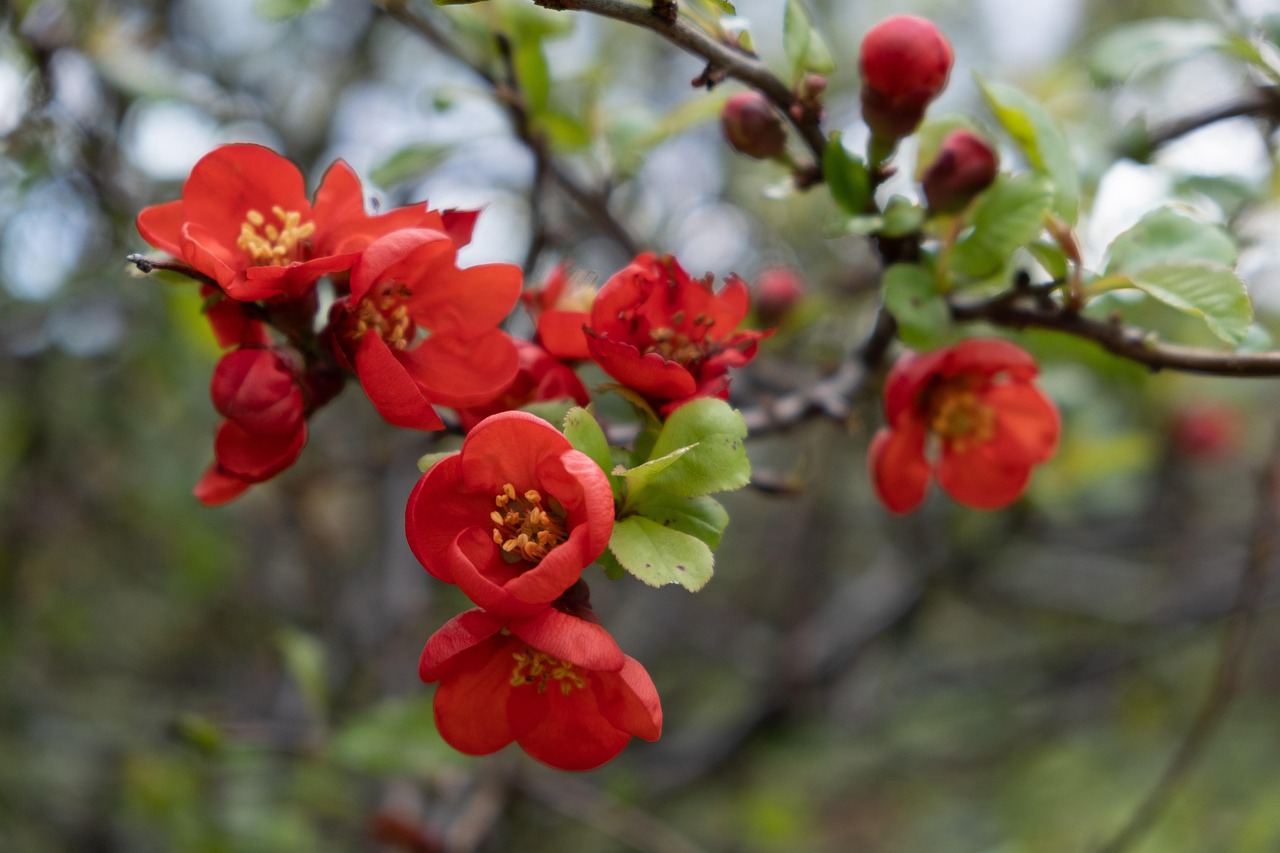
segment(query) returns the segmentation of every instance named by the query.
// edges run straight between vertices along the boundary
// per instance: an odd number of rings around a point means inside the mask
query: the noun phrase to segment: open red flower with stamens
[[[291,363],[273,349],[245,347],[224,355],[216,367],[211,381],[211,395],[215,408],[225,419],[218,430],[215,442],[215,460],[194,489],[197,499],[210,506],[224,503],[238,496],[253,484],[267,480],[289,467],[296,460],[307,440],[304,394]]]
[[[606,282],[594,299],[587,335],[591,355],[611,377],[668,411],[694,397],[728,397],[728,370],[748,363],[754,356],[760,341],[772,331],[734,331],[749,311],[749,294],[745,282],[733,275],[719,292],[712,292],[710,275],[702,280],[691,279],[672,256],[659,257],[646,252]]]
[[[424,229],[402,229],[372,242],[350,271],[350,295],[336,303],[331,311],[329,335],[338,357],[355,371],[365,391],[385,420],[396,426],[419,429],[438,429],[444,426],[431,404],[465,407],[486,403],[498,395],[515,377],[519,361],[514,343],[497,326],[518,300],[521,284],[520,268],[509,264],[489,264],[460,269],[455,265],[456,244],[443,232]]]
[[[569,399],[584,407],[590,403],[590,397],[584,385],[572,368],[536,344],[516,339],[515,343],[519,358],[519,367],[515,377],[496,399],[480,406],[457,409],[463,430],[469,431],[488,415],[518,409],[535,402]]]
[[[1025,488],[1032,467],[1049,459],[1056,450],[1060,427],[1057,409],[1032,382],[1039,370],[1032,356],[1014,344],[998,339],[973,339],[925,355],[907,354],[894,365],[886,381],[884,403],[887,426],[879,431],[870,445],[869,464],[875,488],[882,502],[893,512],[909,512],[922,502],[931,475],[955,501],[979,509],[995,509],[1013,502]]]
[[[637,661],[625,655],[602,626],[548,606],[530,618],[509,620],[478,609],[463,612],[445,625],[426,642],[418,667],[423,682],[440,682],[434,698],[434,715],[440,736],[457,750],[470,755],[487,755],[515,742],[532,757],[552,767],[565,770],[590,770],[614,758],[634,735],[653,742],[661,735],[662,715],[658,694],[647,672]]]
[[[476,604],[502,617],[532,616],[563,594],[605,550],[614,526],[614,502],[607,476],[593,460],[573,447],[553,426],[529,413],[506,412],[487,417],[466,435],[460,453],[439,461],[420,478],[408,501],[405,527],[411,549],[427,571],[440,580],[458,585]]]

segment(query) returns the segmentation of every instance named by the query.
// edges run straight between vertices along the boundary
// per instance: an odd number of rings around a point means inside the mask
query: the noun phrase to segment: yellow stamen
[[[255,265],[283,265],[298,260],[299,244],[314,234],[317,226],[312,222],[303,223],[299,211],[286,211],[278,205],[272,208],[272,213],[280,223],[279,227],[273,224],[266,224],[266,217],[259,211],[251,209],[247,212],[237,240],[237,246],[249,254]]]
[[[416,327],[404,300],[412,293],[404,285],[387,285],[378,296],[366,296],[355,308],[355,327],[350,337],[358,341],[369,331],[373,331],[391,347],[400,350],[408,349],[416,337]]]
[[[519,497],[511,483],[504,485],[503,492],[495,496],[495,504],[499,509],[490,513],[490,518],[494,523],[493,540],[506,552],[533,563],[540,562],[549,551],[565,540],[567,534],[562,521],[542,507],[542,495],[537,490],[529,490]]]
[[[512,653],[515,663],[510,680],[512,687],[535,683],[538,693],[545,693],[548,680],[558,681],[563,695],[569,695],[575,688],[580,689],[586,686],[585,678],[576,670],[573,664],[553,657],[526,645],[525,650]]]
[[[966,377],[944,381],[927,392],[926,417],[931,431],[956,452],[964,452],[975,445],[991,439],[994,434],[995,414],[993,408],[980,401],[972,380]]]

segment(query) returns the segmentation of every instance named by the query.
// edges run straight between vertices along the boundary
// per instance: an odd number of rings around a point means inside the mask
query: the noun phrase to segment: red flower
[[[728,368],[743,366],[754,357],[759,341],[772,332],[733,331],[749,311],[749,294],[744,281],[732,275],[718,293],[712,292],[710,275],[701,280],[691,279],[672,257],[644,253],[608,281],[597,294],[592,309],[587,341],[592,356],[610,376],[669,411],[693,397],[728,397]]]
[[[233,499],[254,484],[271,478],[294,463],[307,440],[304,395],[291,363],[273,350],[260,348],[242,348],[223,356],[215,369],[211,384],[211,396],[216,410],[226,418],[218,430],[215,442],[215,460],[195,488],[196,497],[208,505],[217,505]]]
[[[638,662],[622,653],[611,636],[599,625],[547,606],[530,618],[510,620],[476,609],[462,613],[443,626],[426,643],[418,667],[423,682],[440,682],[434,698],[434,715],[441,737],[456,749],[471,756],[494,753],[514,741],[532,757],[552,767],[565,770],[590,770],[614,758],[634,735],[653,742],[661,735],[662,715],[658,694],[646,671]]]
[[[931,21],[917,16],[899,15],[885,19],[866,33],[861,46],[860,65],[863,84],[861,92],[863,117],[875,136],[896,140],[913,133],[922,120],[926,107],[945,88],[953,60],[953,53],[948,41]]]
[[[455,267],[456,244],[443,232],[424,229],[403,229],[374,241],[360,256],[351,271],[349,296],[335,303],[331,313],[330,336],[338,357],[355,370],[367,395],[386,421],[394,425],[418,429],[440,429],[443,425],[431,404],[466,407],[488,402],[514,379],[517,369],[517,353],[513,342],[496,327],[516,303],[521,285],[520,268],[507,264],[491,264],[462,269]],[[424,328],[431,333],[425,339],[418,333]]]
[[[613,496],[606,474],[588,456],[572,448],[568,440],[551,425],[531,414],[506,411],[486,418],[467,434],[460,453],[439,461],[420,478],[409,499],[405,518],[410,548],[428,572],[440,580],[458,585],[476,604],[504,618],[534,615],[564,593],[606,548],[615,522]]]
[[[587,359],[591,357],[584,329],[590,318],[590,310],[596,294],[595,287],[577,280],[569,273],[567,263],[561,263],[555,267],[540,288],[526,290],[520,297],[536,325],[538,341],[553,355],[562,359]]]
[[[887,425],[876,434],[869,451],[869,465],[877,493],[889,510],[904,514],[922,502],[930,475],[936,476],[941,487],[959,503],[982,509],[995,509],[1013,502],[1024,489],[1033,466],[1050,458],[1057,448],[1060,421],[1055,406],[1032,383],[1038,369],[1032,357],[1014,344],[995,339],[974,339],[924,355],[907,354],[894,365],[886,381],[884,402]],[[929,443],[936,448],[936,460],[931,462],[926,454]]]
[[[488,415],[518,409],[530,403],[570,398],[583,407],[590,402],[589,394],[573,369],[536,344],[516,339],[515,344],[519,357],[519,367],[515,378],[495,400],[480,406],[458,409],[458,413],[463,430],[469,431]]]
[[[998,161],[995,151],[985,139],[966,129],[957,129],[946,136],[936,157],[926,170],[922,178],[922,186],[930,211],[937,213],[955,213],[967,206],[971,200],[994,182],[998,173]]]

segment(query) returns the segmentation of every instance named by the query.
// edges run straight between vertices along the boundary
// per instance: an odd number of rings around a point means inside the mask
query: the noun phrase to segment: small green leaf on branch
[[[1202,317],[1215,335],[1230,344],[1241,344],[1249,333],[1253,312],[1244,282],[1227,266],[1207,261],[1185,261],[1176,263],[1154,265],[1129,275],[1135,287],[1175,309]]]
[[[840,132],[833,132],[828,141],[823,156],[823,175],[834,200],[847,213],[855,216],[865,213],[870,194],[870,179],[864,160],[850,153],[844,146]]]
[[[687,497],[692,497],[741,488],[750,482],[750,466],[744,443],[747,430],[741,415],[724,401],[714,398],[701,398],[682,405],[670,415],[650,452],[650,459],[659,459],[683,448],[689,449],[670,465],[650,478],[645,486]]]
[[[1010,86],[988,82],[979,77],[978,83],[987,102],[997,119],[1018,145],[1032,166],[1049,177],[1052,182],[1054,191],[1053,211],[1071,226],[1075,224],[1078,214],[1080,187],[1079,172],[1066,137],[1044,107],[1022,92]]]
[[[1183,261],[1202,260],[1226,266],[1234,266],[1237,256],[1237,248],[1231,236],[1219,226],[1197,220],[1166,206],[1147,214],[1135,225],[1115,238],[1107,250],[1106,273],[1129,273],[1152,266]]]
[[[563,432],[573,447],[591,458],[607,474],[613,469],[609,443],[606,435],[590,409],[575,407],[568,411],[563,420]]]
[[[1141,71],[1169,64],[1224,45],[1226,36],[1220,25],[1204,20],[1161,18],[1153,18],[1112,29],[1095,43],[1090,60],[1089,69],[1096,82],[1103,85],[1121,83]]]
[[[973,279],[984,279],[1001,271],[1015,250],[1031,242],[1041,231],[1053,197],[1053,190],[1045,176],[1034,173],[1025,173],[1017,176],[1001,175],[993,186],[979,197],[970,215],[972,231],[956,244],[950,255],[949,264],[952,269]]]
[[[899,338],[907,345],[915,349],[928,350],[939,346],[950,328],[950,312],[943,296],[939,293],[933,276],[924,268],[916,264],[899,263],[889,267],[882,277],[882,289],[885,306],[897,321]]]
[[[800,0],[788,0],[784,13],[783,30],[784,49],[792,65],[794,79],[798,79],[806,72],[829,74],[836,69],[830,50],[812,23]]]
[[[609,549],[628,572],[650,586],[659,587],[676,582],[692,592],[701,589],[712,576],[714,560],[711,550],[706,543],[695,537],[641,516],[631,516],[616,523],[609,544]]]
[[[685,497],[650,492],[634,508],[635,513],[670,528],[695,537],[714,550],[719,545],[722,534],[730,519],[728,513],[719,502],[707,496]]]

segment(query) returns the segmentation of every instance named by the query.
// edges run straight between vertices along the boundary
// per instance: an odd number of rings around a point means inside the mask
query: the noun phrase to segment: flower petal
[[[588,346],[592,356],[607,373],[621,384],[646,396],[663,399],[677,399],[691,396],[697,389],[697,382],[685,367],[655,352],[642,355],[637,347],[623,341],[616,341],[601,335],[588,335]]]
[[[588,670],[615,672],[623,668],[626,658],[616,642],[606,629],[599,625],[549,607],[530,617],[511,620],[509,627],[511,632],[530,645],[552,656]]]
[[[209,467],[193,489],[194,496],[205,506],[216,506],[224,504],[237,497],[254,484],[227,471],[214,462]]]
[[[136,219],[136,227],[145,241],[154,247],[175,257],[181,257],[181,231],[184,218],[184,203],[180,200],[151,206],[141,210]]]
[[[992,387],[983,394],[981,402],[992,407],[995,414],[995,441],[1010,462],[1040,463],[1051,458],[1057,449],[1060,427],[1058,411],[1052,402],[1034,385],[1017,382],[1010,382]]]
[[[1025,463],[1010,462],[999,443],[993,440],[981,443],[960,454],[943,448],[941,459],[935,471],[940,486],[957,502],[978,509],[998,509],[1011,503],[1021,495],[1029,479],[1031,466]]]
[[[477,645],[500,631],[505,621],[479,609],[473,609],[459,614],[446,623],[429,638],[422,651],[419,663],[419,672],[421,680],[428,683],[438,681],[455,656]]]
[[[926,431],[923,423],[915,418],[902,419],[896,428],[882,428],[873,439],[868,452],[868,461],[873,483],[878,496],[887,508],[896,513],[905,513],[914,509],[923,501],[930,476],[930,466],[924,455]]]
[[[553,682],[542,694],[529,684],[512,690],[509,712],[514,719],[536,719],[537,723],[518,736],[517,742],[530,756],[547,765],[561,770],[582,771],[596,768],[617,756],[630,740],[630,735],[615,728],[600,711],[594,691],[589,687],[569,687],[567,694]],[[599,677],[591,673],[588,679]]]
[[[219,464],[225,471],[251,482],[261,482],[269,479],[292,465],[297,459],[306,443],[307,433],[305,422],[301,423],[296,431],[279,435],[265,435],[248,431],[228,419],[219,427],[215,440],[215,455]]]
[[[1038,367],[1033,357],[1020,347],[1008,341],[992,338],[974,338],[965,340],[945,351],[946,357],[938,372],[945,376],[955,376],[967,373],[975,373],[988,378],[1003,373],[1014,379],[1024,381],[1037,375]]]
[[[382,417],[391,425],[410,429],[431,430],[443,429],[443,423],[432,407],[432,400],[428,398],[404,364],[376,333],[368,333],[363,336],[356,354],[356,372],[363,389]]]
[[[602,714],[614,727],[650,742],[657,740],[661,734],[663,718],[659,697],[656,688],[644,667],[633,658],[626,656],[622,669],[614,676],[601,677],[592,680]]]
[[[489,402],[500,394],[514,379],[519,365],[519,356],[513,341],[500,330],[494,328],[474,337],[468,338],[442,334],[433,335],[401,355],[404,366],[434,402],[453,407],[469,407]]]
[[[457,653],[448,663],[435,694],[433,705],[437,729],[444,740],[460,752],[471,755],[484,755],[497,751],[516,739],[517,730],[508,711],[508,705],[512,698],[513,688],[510,682],[514,665],[510,639],[495,634],[475,646]],[[545,713],[545,707],[533,711]]]
[[[408,543],[416,558],[431,575],[446,583],[456,582],[447,555],[460,531],[484,522],[493,508],[493,495],[466,492],[462,487],[460,456],[454,455],[439,461],[420,478],[411,493],[406,506],[405,523]]]

